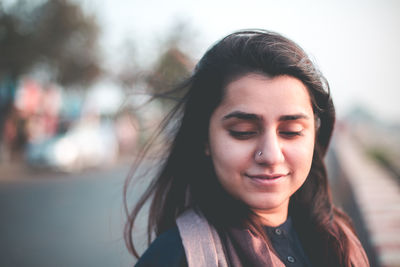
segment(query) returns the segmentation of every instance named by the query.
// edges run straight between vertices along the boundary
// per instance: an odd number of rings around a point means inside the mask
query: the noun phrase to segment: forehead
[[[222,112],[231,112],[237,109],[241,111],[258,114],[269,117],[288,115],[296,113],[304,113],[310,116],[313,112],[311,102],[308,91],[305,85],[298,79],[290,76],[284,75],[271,78],[260,74],[248,74],[237,79],[229,83],[226,87],[224,97],[220,105],[217,109]]]

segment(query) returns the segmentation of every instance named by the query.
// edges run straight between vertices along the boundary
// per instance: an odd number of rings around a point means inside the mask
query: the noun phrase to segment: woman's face
[[[264,223],[272,226],[282,223],[286,220],[290,196],[297,191],[304,182],[310,170],[312,161],[315,138],[314,116],[309,95],[305,85],[299,80],[290,76],[280,76],[271,78],[258,74],[248,74],[228,84],[225,93],[224,99],[211,116],[209,130],[209,141],[205,152],[211,157],[219,181],[227,192],[247,205],[256,213],[264,219]]]

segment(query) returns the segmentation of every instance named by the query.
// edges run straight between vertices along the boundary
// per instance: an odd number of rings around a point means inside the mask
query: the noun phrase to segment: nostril
[[[282,151],[278,143],[272,144],[270,142],[270,144],[266,146],[265,145],[263,150],[259,149],[255,152],[255,156],[254,157],[256,162],[259,163],[272,165],[281,162],[283,159],[283,155]]]

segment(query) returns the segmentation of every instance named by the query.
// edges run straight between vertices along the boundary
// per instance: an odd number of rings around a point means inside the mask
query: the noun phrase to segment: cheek
[[[239,146],[232,146],[231,142],[227,141],[227,138],[224,138],[220,140],[215,140],[214,144],[211,147],[211,156],[213,160],[215,166],[216,167],[227,167],[231,168],[239,163],[243,157],[243,149]]]
[[[239,143],[240,142],[234,140],[225,134],[218,135],[214,135],[210,142],[210,155],[212,159],[215,169],[219,177],[224,179],[227,174],[231,175],[233,173],[241,170],[246,168],[249,163],[249,148],[243,142]]]
[[[309,170],[310,170],[313,156],[314,145],[314,141],[310,139],[311,140],[304,140],[304,142],[297,144],[292,146],[286,147],[286,160],[288,161],[292,168],[293,168],[297,171],[302,172],[308,174]]]

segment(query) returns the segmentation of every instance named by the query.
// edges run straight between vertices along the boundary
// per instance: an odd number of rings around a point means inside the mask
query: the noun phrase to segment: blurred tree
[[[175,99],[183,96],[184,92],[183,90],[176,91],[172,90],[181,82],[189,76],[194,66],[194,60],[188,55],[193,47],[188,47],[191,42],[186,40],[190,39],[193,42],[192,30],[184,22],[178,21],[173,27],[166,39],[161,50],[161,53],[154,65],[154,69],[150,71],[147,80],[151,91],[154,95],[163,97],[161,102],[163,106],[168,108],[171,105],[169,99]],[[185,52],[185,48],[190,50],[189,52]]]
[[[151,72],[148,78],[149,83],[152,91],[156,94],[162,94],[170,90],[181,81],[189,76],[192,66],[192,62],[187,55],[182,52],[178,47],[172,46],[163,54],[161,56],[156,64],[154,71]]]
[[[19,0],[11,7],[7,11],[0,5],[0,77],[4,79],[7,75],[15,78],[39,66],[45,66],[50,73],[53,79],[61,84],[66,85],[87,83],[93,80],[99,72],[98,61],[98,53],[96,45],[99,29],[95,17],[84,14],[79,6],[66,0],[56,0],[46,1],[39,5],[35,5],[27,1]]]
[[[99,28],[94,16],[84,14],[79,5],[65,0],[29,1],[19,0],[6,8],[0,1],[0,141],[2,136],[4,122],[10,111],[14,100],[15,89],[20,76],[35,70],[42,71],[46,79],[65,86],[89,84],[100,72],[97,42]]]
[[[137,54],[136,45],[134,41],[131,37],[127,37],[120,46],[118,55],[114,56],[113,59],[116,60],[114,64],[110,64],[113,66],[112,69],[108,70],[108,73],[115,77],[115,79],[125,90],[130,91],[136,84],[141,82],[140,74],[143,70],[137,60]]]

